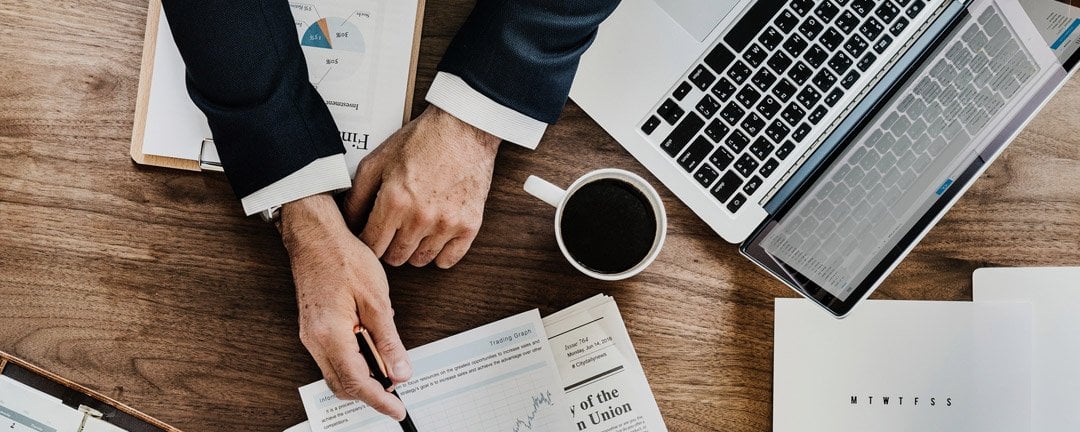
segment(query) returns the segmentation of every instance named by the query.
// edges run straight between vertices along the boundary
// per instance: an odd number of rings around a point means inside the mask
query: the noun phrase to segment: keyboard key
[[[757,134],[759,132],[764,128],[766,124],[765,120],[760,117],[757,113],[751,112],[745,119],[742,123],[740,127],[752,136]]]
[[[725,140],[725,144],[736,154],[740,153],[750,144],[750,140],[741,130],[736,130]]]
[[[678,101],[682,101],[685,97],[692,89],[690,83],[684,81],[677,87],[673,93],[673,97]]]
[[[748,195],[753,195],[756,190],[762,185],[763,181],[760,177],[754,176],[746,182],[746,183],[743,187],[743,192]]]
[[[745,14],[731,29],[724,39],[736,52],[742,52],[762,28],[780,12],[784,5],[785,0],[759,0],[754,3]]]
[[[854,32],[861,21],[861,19],[853,14],[849,11],[844,11],[837,20],[836,25],[843,33],[850,33]]]
[[[809,79],[810,79],[813,73],[813,69],[805,64],[806,63],[800,61],[795,65],[787,75],[787,76],[793,80],[795,84],[801,86]]]
[[[866,72],[874,63],[878,58],[872,53],[868,53],[858,62],[857,67],[860,71]]]
[[[730,81],[725,78],[721,78],[713,88],[712,92],[718,99],[722,101],[726,101],[730,99],[735,92],[737,88]]]
[[[808,40],[813,40],[825,29],[824,25],[815,17],[811,16],[806,18],[806,20],[800,25],[799,30],[804,37]]]
[[[769,26],[758,38],[758,42],[762,44],[767,50],[773,50],[783,42],[784,36],[776,28]]]
[[[797,33],[793,33],[783,44],[783,49],[793,57],[798,57],[805,51],[809,44],[806,39]]]
[[[791,0],[790,3],[792,8],[797,14],[804,15],[809,13],[814,4],[814,0]]]
[[[795,149],[795,145],[791,141],[787,141],[776,150],[776,156],[781,160],[785,160],[791,153]]]
[[[766,95],[758,105],[757,110],[764,118],[770,119],[776,115],[782,107],[779,101],[778,101],[771,95]]]
[[[908,19],[901,17],[893,23],[889,30],[892,35],[897,36],[906,29],[910,22]]]
[[[923,0],[915,0],[906,9],[905,13],[908,17],[913,19],[925,8],[926,4]]]
[[[720,116],[730,125],[736,125],[741,118],[745,115],[745,111],[735,103],[730,103],[721,111]]]
[[[695,173],[694,177],[703,187],[707,188],[719,177],[719,173],[710,166],[705,164]]]
[[[681,154],[677,161],[688,173],[693,172],[708,155],[712,152],[714,145],[708,141],[705,137],[699,136],[689,147],[686,151]]]
[[[772,89],[772,93],[776,96],[779,101],[784,102],[788,101],[797,91],[797,87],[785,78],[784,78]]]
[[[659,146],[671,157],[675,157],[706,124],[697,114],[690,112]]]
[[[743,104],[748,109],[752,107],[759,100],[761,95],[753,88],[748,86],[743,88],[736,96],[736,100]]]
[[[733,168],[741,174],[745,178],[751,176],[760,164],[748,154],[745,154],[737,160],[733,166]]]
[[[841,89],[837,88],[831,91],[825,98],[824,101],[828,106],[833,107],[842,97],[844,93]],[[852,73],[856,73],[853,70]]]
[[[822,91],[829,91],[836,82],[838,78],[826,69],[822,69],[813,77],[813,83]],[[811,107],[808,104],[807,107]],[[816,99],[814,102],[816,103]]]
[[[786,33],[790,33],[799,23],[799,19],[789,11],[785,10],[775,19],[774,23],[782,32]]]
[[[646,135],[651,135],[660,124],[661,120],[657,116],[653,115],[648,118],[644,124],[641,129]]]
[[[869,40],[873,40],[877,39],[880,34],[884,31],[884,26],[874,18],[869,18],[859,29],[860,33],[864,36]]]
[[[763,177],[767,178],[771,176],[779,165],[779,162],[775,159],[770,159],[763,164],[759,172]]]
[[[776,120],[766,129],[765,134],[767,136],[775,142],[780,142],[788,136],[790,132],[790,128],[778,119]]]
[[[840,9],[834,4],[830,1],[826,0],[815,10],[815,14],[825,23],[831,22],[839,13]]]
[[[703,60],[705,64],[718,73],[726,69],[735,59],[735,55],[727,48],[723,44],[718,44]]]
[[[776,51],[767,63],[768,67],[776,74],[783,74],[792,63],[794,61],[788,55],[781,51]]]
[[[795,142],[801,142],[809,133],[812,129],[812,127],[806,123],[802,123],[800,126],[795,129],[791,136]]]
[[[753,77],[751,80],[752,83],[762,91],[766,91],[776,82],[777,78],[773,73],[766,69],[760,69]]]
[[[731,171],[727,171],[713,186],[710,192],[719,202],[726,203],[730,198],[742,184],[742,180],[738,175]]]
[[[796,125],[805,117],[806,113],[802,108],[795,103],[791,103],[781,114],[781,118],[788,122],[792,126]]]
[[[721,170],[725,170],[734,160],[734,155],[726,148],[722,146],[718,146],[710,158],[711,163]]]
[[[824,107],[819,106],[811,112],[807,119],[813,124],[819,123],[822,118],[827,114],[828,110]]]
[[[893,38],[888,35],[884,35],[874,44],[873,49],[877,54],[882,54],[888,47],[893,41]]]
[[[852,34],[844,45],[844,49],[853,56],[851,57],[858,58],[866,51],[870,44],[863,38],[857,34]]]
[[[850,89],[858,80],[862,76],[857,72],[853,70],[846,75],[844,77],[841,81],[841,85],[846,89]]]
[[[852,66],[854,62],[851,57],[842,51],[838,51],[833,56],[828,63],[829,68],[836,72],[839,76],[843,74]]]
[[[741,61],[737,61],[727,72],[728,77],[730,77],[735,84],[741,84],[747,80],[752,72],[752,71],[746,64]]]
[[[855,11],[860,16],[864,17],[870,13],[876,3],[872,0],[853,0],[851,5],[851,9]]]
[[[709,88],[716,79],[716,75],[709,71],[704,66],[698,65],[689,76],[689,80],[696,86],[703,91]]]
[[[829,56],[829,52],[824,50],[816,44],[806,51],[803,57],[813,68],[818,68],[828,60]]]
[[[668,98],[657,110],[658,115],[670,124],[674,125],[682,117],[685,112],[676,102]]]
[[[697,105],[695,108],[705,119],[711,118],[721,108],[721,104],[714,99],[711,95],[705,95]]]
[[[726,208],[732,213],[737,213],[740,208],[745,204],[746,198],[741,194],[736,194],[732,199],[727,205]]]
[[[758,137],[749,148],[750,153],[757,157],[758,159],[763,161],[771,154],[775,147],[771,142],[764,137]]]
[[[875,15],[879,18],[886,23],[890,23],[900,14],[900,10],[896,5],[891,2],[886,0],[874,11]]]
[[[705,130],[705,134],[714,142],[719,143],[723,138],[730,130],[727,126],[722,123],[717,119],[714,119]]]
[[[829,51],[834,51],[842,45],[844,41],[844,35],[840,33],[835,29],[829,28],[824,32],[818,42]]]
[[[744,54],[742,58],[746,60],[751,66],[755,68],[761,65],[768,57],[768,52],[758,44],[753,44]]]

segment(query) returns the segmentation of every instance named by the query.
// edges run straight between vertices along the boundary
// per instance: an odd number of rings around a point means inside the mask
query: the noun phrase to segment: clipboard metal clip
[[[224,172],[224,169],[222,165],[212,138],[207,138],[202,141],[199,158],[200,169],[205,171]]]

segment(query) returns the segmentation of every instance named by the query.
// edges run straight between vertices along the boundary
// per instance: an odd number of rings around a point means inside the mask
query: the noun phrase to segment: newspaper
[[[599,295],[541,320],[535,310],[480,327],[409,351],[415,370],[413,379],[396,388],[418,429],[428,432],[466,430],[479,432],[512,431],[520,432],[531,431],[661,432],[666,428],[613,298]],[[401,427],[358,401],[342,401],[335,398],[323,380],[299,389],[312,432],[395,431]]]

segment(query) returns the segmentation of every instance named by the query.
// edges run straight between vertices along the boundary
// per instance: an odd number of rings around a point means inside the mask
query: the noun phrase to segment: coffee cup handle
[[[536,176],[530,176],[524,184],[524,190],[528,193],[554,207],[558,208],[565,197],[566,191],[551,183]]]

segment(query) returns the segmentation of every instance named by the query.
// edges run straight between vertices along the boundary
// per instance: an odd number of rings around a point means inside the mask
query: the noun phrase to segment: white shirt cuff
[[[245,214],[250,216],[277,206],[321,193],[348,189],[351,185],[349,170],[343,153],[317,159],[301,169],[241,199]]]
[[[426,96],[427,101],[466,123],[509,142],[531,149],[535,149],[549,125],[498,103],[478,92],[458,76],[445,72],[438,72]]]

